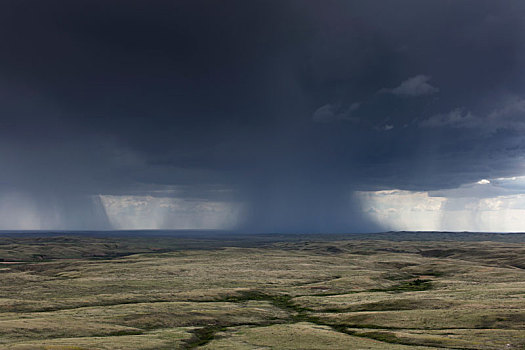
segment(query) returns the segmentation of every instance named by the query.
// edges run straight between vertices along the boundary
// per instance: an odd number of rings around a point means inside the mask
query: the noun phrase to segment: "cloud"
[[[397,96],[406,97],[415,97],[420,96],[431,95],[439,92],[439,88],[433,86],[428,83],[431,77],[424,75],[418,75],[408,79],[404,81],[398,86],[394,88],[390,89],[383,89],[379,91],[381,92],[390,93]]]
[[[362,208],[369,216],[373,220],[388,230],[420,230],[443,231],[480,231],[503,232],[519,232],[525,230],[525,186],[524,177],[514,178],[483,179],[473,183],[465,184],[455,188],[438,191],[415,191],[397,190],[363,191],[356,193],[356,197],[360,199]],[[509,185],[518,181],[511,188]]]
[[[418,123],[419,126],[424,128],[447,127],[469,129],[478,129],[492,132],[497,129],[518,130],[525,130],[525,99],[521,98],[513,98],[507,100],[504,104],[484,115],[477,116],[468,111],[463,108],[457,108],[447,113],[434,115]]]
[[[99,196],[113,228],[118,229],[229,229],[236,225],[242,209],[241,205],[237,203],[219,201],[199,200],[190,200],[182,198],[143,196],[123,196],[101,195]]]
[[[522,129],[525,125],[525,98],[514,97],[507,100],[501,107],[494,110],[485,118],[492,124],[494,124],[501,128],[518,128]]]
[[[522,65],[524,20],[518,15],[525,7],[525,2],[493,2],[478,7],[475,0],[454,2],[444,8],[441,1],[404,1],[406,11],[396,11],[400,3],[337,1],[326,7],[317,1],[211,2],[156,2],[147,8],[132,0],[122,7],[104,1],[86,1],[81,12],[73,2],[63,2],[59,11],[40,0],[0,2],[0,12],[10,15],[0,22],[3,53],[0,57],[0,217],[0,227],[81,228],[105,227],[107,219],[118,227],[221,227],[219,215],[212,214],[210,202],[246,203],[247,216],[238,218],[246,231],[329,231],[376,230],[347,199],[347,193],[357,189],[398,188],[423,191],[453,187],[469,182],[525,174],[525,133],[510,128],[520,124],[521,101],[504,95],[525,96]],[[446,113],[463,105],[465,109],[429,123],[427,130],[417,126],[422,119]],[[104,206],[98,195],[120,197],[105,217]],[[191,199],[202,201],[202,217]],[[178,201],[142,198],[178,197]],[[431,129],[446,124],[445,133]],[[213,188],[231,188],[228,194]],[[175,214],[170,211],[176,204],[181,206]],[[493,132],[495,126],[510,129]],[[19,58],[40,57],[37,61]]]
[[[352,116],[353,112],[359,109],[360,105],[359,103],[352,103],[348,108],[343,110],[340,105],[332,104],[327,104],[320,107],[313,113],[312,118],[313,122],[319,122],[324,123],[345,120],[354,122],[358,122],[360,120],[356,117]]]
[[[426,192],[422,192],[398,190],[382,190],[380,191],[361,191],[356,193],[356,197],[360,200],[364,212],[366,212],[372,220],[376,222],[385,229],[402,230],[436,230],[439,226],[441,219],[441,209],[446,199],[438,197],[432,197]]]
[[[66,199],[60,196],[40,195],[36,195],[33,193],[13,192],[0,194],[0,229],[30,230],[49,229],[47,230],[64,229],[75,229],[79,230],[100,229],[104,230],[112,228],[106,215],[105,210],[98,196],[70,197]]]
[[[482,124],[480,122],[472,113],[461,108],[457,108],[447,113],[441,114],[437,114],[427,119],[423,120],[419,122],[419,126],[425,128],[443,127],[466,128],[475,128],[480,126]]]

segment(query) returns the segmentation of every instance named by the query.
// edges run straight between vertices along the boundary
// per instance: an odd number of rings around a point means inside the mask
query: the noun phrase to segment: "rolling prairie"
[[[0,349],[347,349],[525,349],[525,234],[388,233],[371,235],[222,235],[173,237],[169,236],[0,235]]]

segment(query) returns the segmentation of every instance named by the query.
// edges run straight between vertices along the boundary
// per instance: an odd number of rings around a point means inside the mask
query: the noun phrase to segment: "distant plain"
[[[1,233],[0,238],[0,349],[352,349],[525,349],[525,234],[509,234],[408,232],[361,235],[239,235],[226,233],[152,232],[77,233]]]

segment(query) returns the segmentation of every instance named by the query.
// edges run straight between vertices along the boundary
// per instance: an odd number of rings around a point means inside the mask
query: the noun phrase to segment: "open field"
[[[284,235],[172,237],[168,236],[134,237],[84,235],[0,235],[0,349],[380,349],[525,349],[525,234],[493,235],[485,234],[389,233],[373,235]]]

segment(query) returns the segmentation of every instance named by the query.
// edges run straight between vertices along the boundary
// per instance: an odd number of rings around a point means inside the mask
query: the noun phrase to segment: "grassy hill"
[[[0,349],[390,349],[525,349],[525,235],[456,234],[446,233],[388,233],[373,235],[245,235],[183,237],[161,236],[142,237],[138,236],[4,235],[0,237]]]

